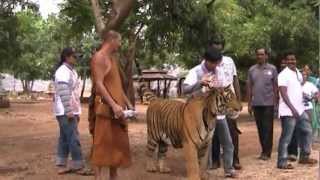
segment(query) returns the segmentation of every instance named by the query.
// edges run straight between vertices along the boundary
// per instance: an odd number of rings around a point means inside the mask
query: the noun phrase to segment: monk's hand
[[[127,106],[129,110],[134,110],[136,109],[132,106],[134,105],[128,104],[128,106]]]
[[[120,118],[120,117],[124,116],[123,112],[123,108],[117,104],[116,103],[113,107],[112,105],[112,109],[114,113],[116,119]]]

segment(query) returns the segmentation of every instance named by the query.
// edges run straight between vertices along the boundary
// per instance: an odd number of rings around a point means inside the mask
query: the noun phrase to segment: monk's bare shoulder
[[[91,65],[92,65],[99,68],[100,69],[102,69],[109,70],[109,69],[111,65],[109,58],[108,60],[107,57],[102,55],[102,53],[99,53],[99,52],[95,54],[92,59]]]
[[[103,76],[107,74],[110,70],[111,69],[111,65],[110,60],[109,60],[104,56],[100,53],[98,51],[93,57],[91,61],[91,68],[95,71],[100,73],[97,73]]]

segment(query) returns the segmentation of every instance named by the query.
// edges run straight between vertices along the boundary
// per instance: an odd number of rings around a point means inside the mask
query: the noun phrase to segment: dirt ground
[[[58,127],[55,118],[52,114],[51,107],[51,103],[47,101],[32,103],[12,103],[11,109],[0,109],[0,180],[22,179],[33,180],[78,180],[93,179],[93,177],[85,177],[73,174],[65,175],[57,175],[54,163],[58,131]],[[275,124],[274,143],[274,151],[271,161],[262,161],[257,159],[260,151],[256,127],[254,121],[245,113],[240,115],[239,126],[243,133],[240,137],[240,160],[244,168],[243,170],[239,171],[239,179],[258,180],[269,180],[273,179],[282,180],[317,180],[318,166],[304,166],[295,164],[296,170],[278,170],[276,167],[276,148],[279,137],[280,126],[277,120]],[[186,174],[185,161],[183,155],[183,151],[170,148],[168,155],[168,164],[172,168],[173,172],[167,175],[163,174],[153,174],[145,172],[146,155],[145,157],[146,135],[146,126],[143,120],[144,114],[146,107],[138,104],[139,116],[141,120],[137,122],[131,122],[129,126],[129,133],[131,146],[131,150],[133,157],[133,164],[130,168],[120,170],[120,180],[175,180],[186,179]],[[81,136],[82,150],[87,157],[90,148],[91,140],[90,136],[88,132],[87,113],[86,105],[84,105],[79,128]],[[211,179],[223,179],[223,170],[221,169],[210,171]],[[313,152],[312,157],[318,159],[318,152]]]

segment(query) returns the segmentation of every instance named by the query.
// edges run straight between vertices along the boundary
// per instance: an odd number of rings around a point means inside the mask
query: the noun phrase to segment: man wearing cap
[[[222,61],[222,55],[220,51],[214,48],[209,47],[204,55],[201,63],[190,70],[183,84],[183,90],[184,94],[191,94],[192,96],[196,96],[201,94],[205,88],[210,83],[215,82],[213,87],[220,87],[225,86],[225,80],[224,75],[219,72],[217,68]],[[223,149],[224,169],[225,177],[232,178],[237,178],[237,173],[236,173],[232,164],[233,162],[233,155],[234,149],[227,122],[225,115],[218,115],[216,123],[215,134],[219,134],[218,138],[221,143]]]
[[[219,65],[217,69],[222,74],[224,79],[223,81],[224,87],[231,85],[236,95],[238,100],[241,102],[240,88],[237,73],[236,67],[234,62],[231,58],[227,56],[223,56],[222,61]],[[239,134],[242,132],[238,128],[236,120],[240,112],[235,112],[232,114],[228,114],[226,118],[227,120],[229,130],[234,148],[233,159],[233,163],[232,161],[233,166],[236,170],[240,170],[242,168],[240,164],[238,152],[239,152]],[[215,169],[220,167],[220,147],[219,134],[216,130],[213,137],[212,148],[212,159],[212,163],[210,168]],[[209,47],[217,49],[222,51],[224,47],[224,40],[222,35],[215,35],[213,39],[209,43]]]

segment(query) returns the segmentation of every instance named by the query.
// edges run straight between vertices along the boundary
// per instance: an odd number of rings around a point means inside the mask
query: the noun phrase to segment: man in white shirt
[[[297,70],[296,65],[296,58],[294,52],[289,52],[285,55],[287,62],[287,67],[279,74],[278,79],[278,83],[280,95],[279,108],[279,114],[281,122],[282,130],[281,135],[279,140],[278,151],[278,156],[277,167],[280,169],[293,169],[292,165],[287,163],[288,159],[288,146],[290,142],[295,128],[296,128],[299,145],[301,149],[299,163],[304,164],[314,164],[318,161],[309,158],[311,150],[312,132],[311,125],[305,112],[305,108],[303,102],[302,81],[302,77],[301,73]]]
[[[190,94],[194,96],[198,95],[202,93],[202,89],[209,85],[209,83],[213,83],[215,87],[216,86],[220,87],[225,85],[225,79],[222,75],[223,73],[219,74],[218,67],[222,60],[222,55],[219,50],[212,48],[208,48],[204,56],[204,60],[198,65],[190,70],[183,84],[183,90],[184,94]],[[217,118],[215,132],[220,135],[218,137],[223,149],[224,169],[226,178],[227,177],[233,178],[238,177],[232,165],[233,161],[233,156],[234,148],[225,115],[218,115]]]
[[[312,83],[308,81],[308,72],[304,71],[302,72],[303,78],[303,84],[302,88],[303,92],[303,98],[305,107],[305,111],[306,111],[309,117],[310,120],[312,116],[312,111],[313,107],[312,103],[312,99],[316,97],[316,96],[319,92],[318,88]]]
[[[241,101],[240,87],[235,64],[232,58],[227,56],[223,56],[222,61],[217,68],[219,73],[218,77],[223,77],[223,87],[231,85],[240,103]],[[233,161],[233,166],[236,170],[240,170],[242,168],[240,164],[238,152],[239,152],[239,134],[242,132],[238,129],[237,122],[237,118],[240,112],[237,112],[232,115],[227,115],[226,119],[228,124],[229,130],[234,148]],[[218,131],[215,131],[213,138],[212,147],[212,166],[211,168],[215,169],[220,167],[220,144],[218,136]],[[224,41],[222,36],[217,35],[209,42],[209,46],[218,50],[222,51],[224,47]]]

